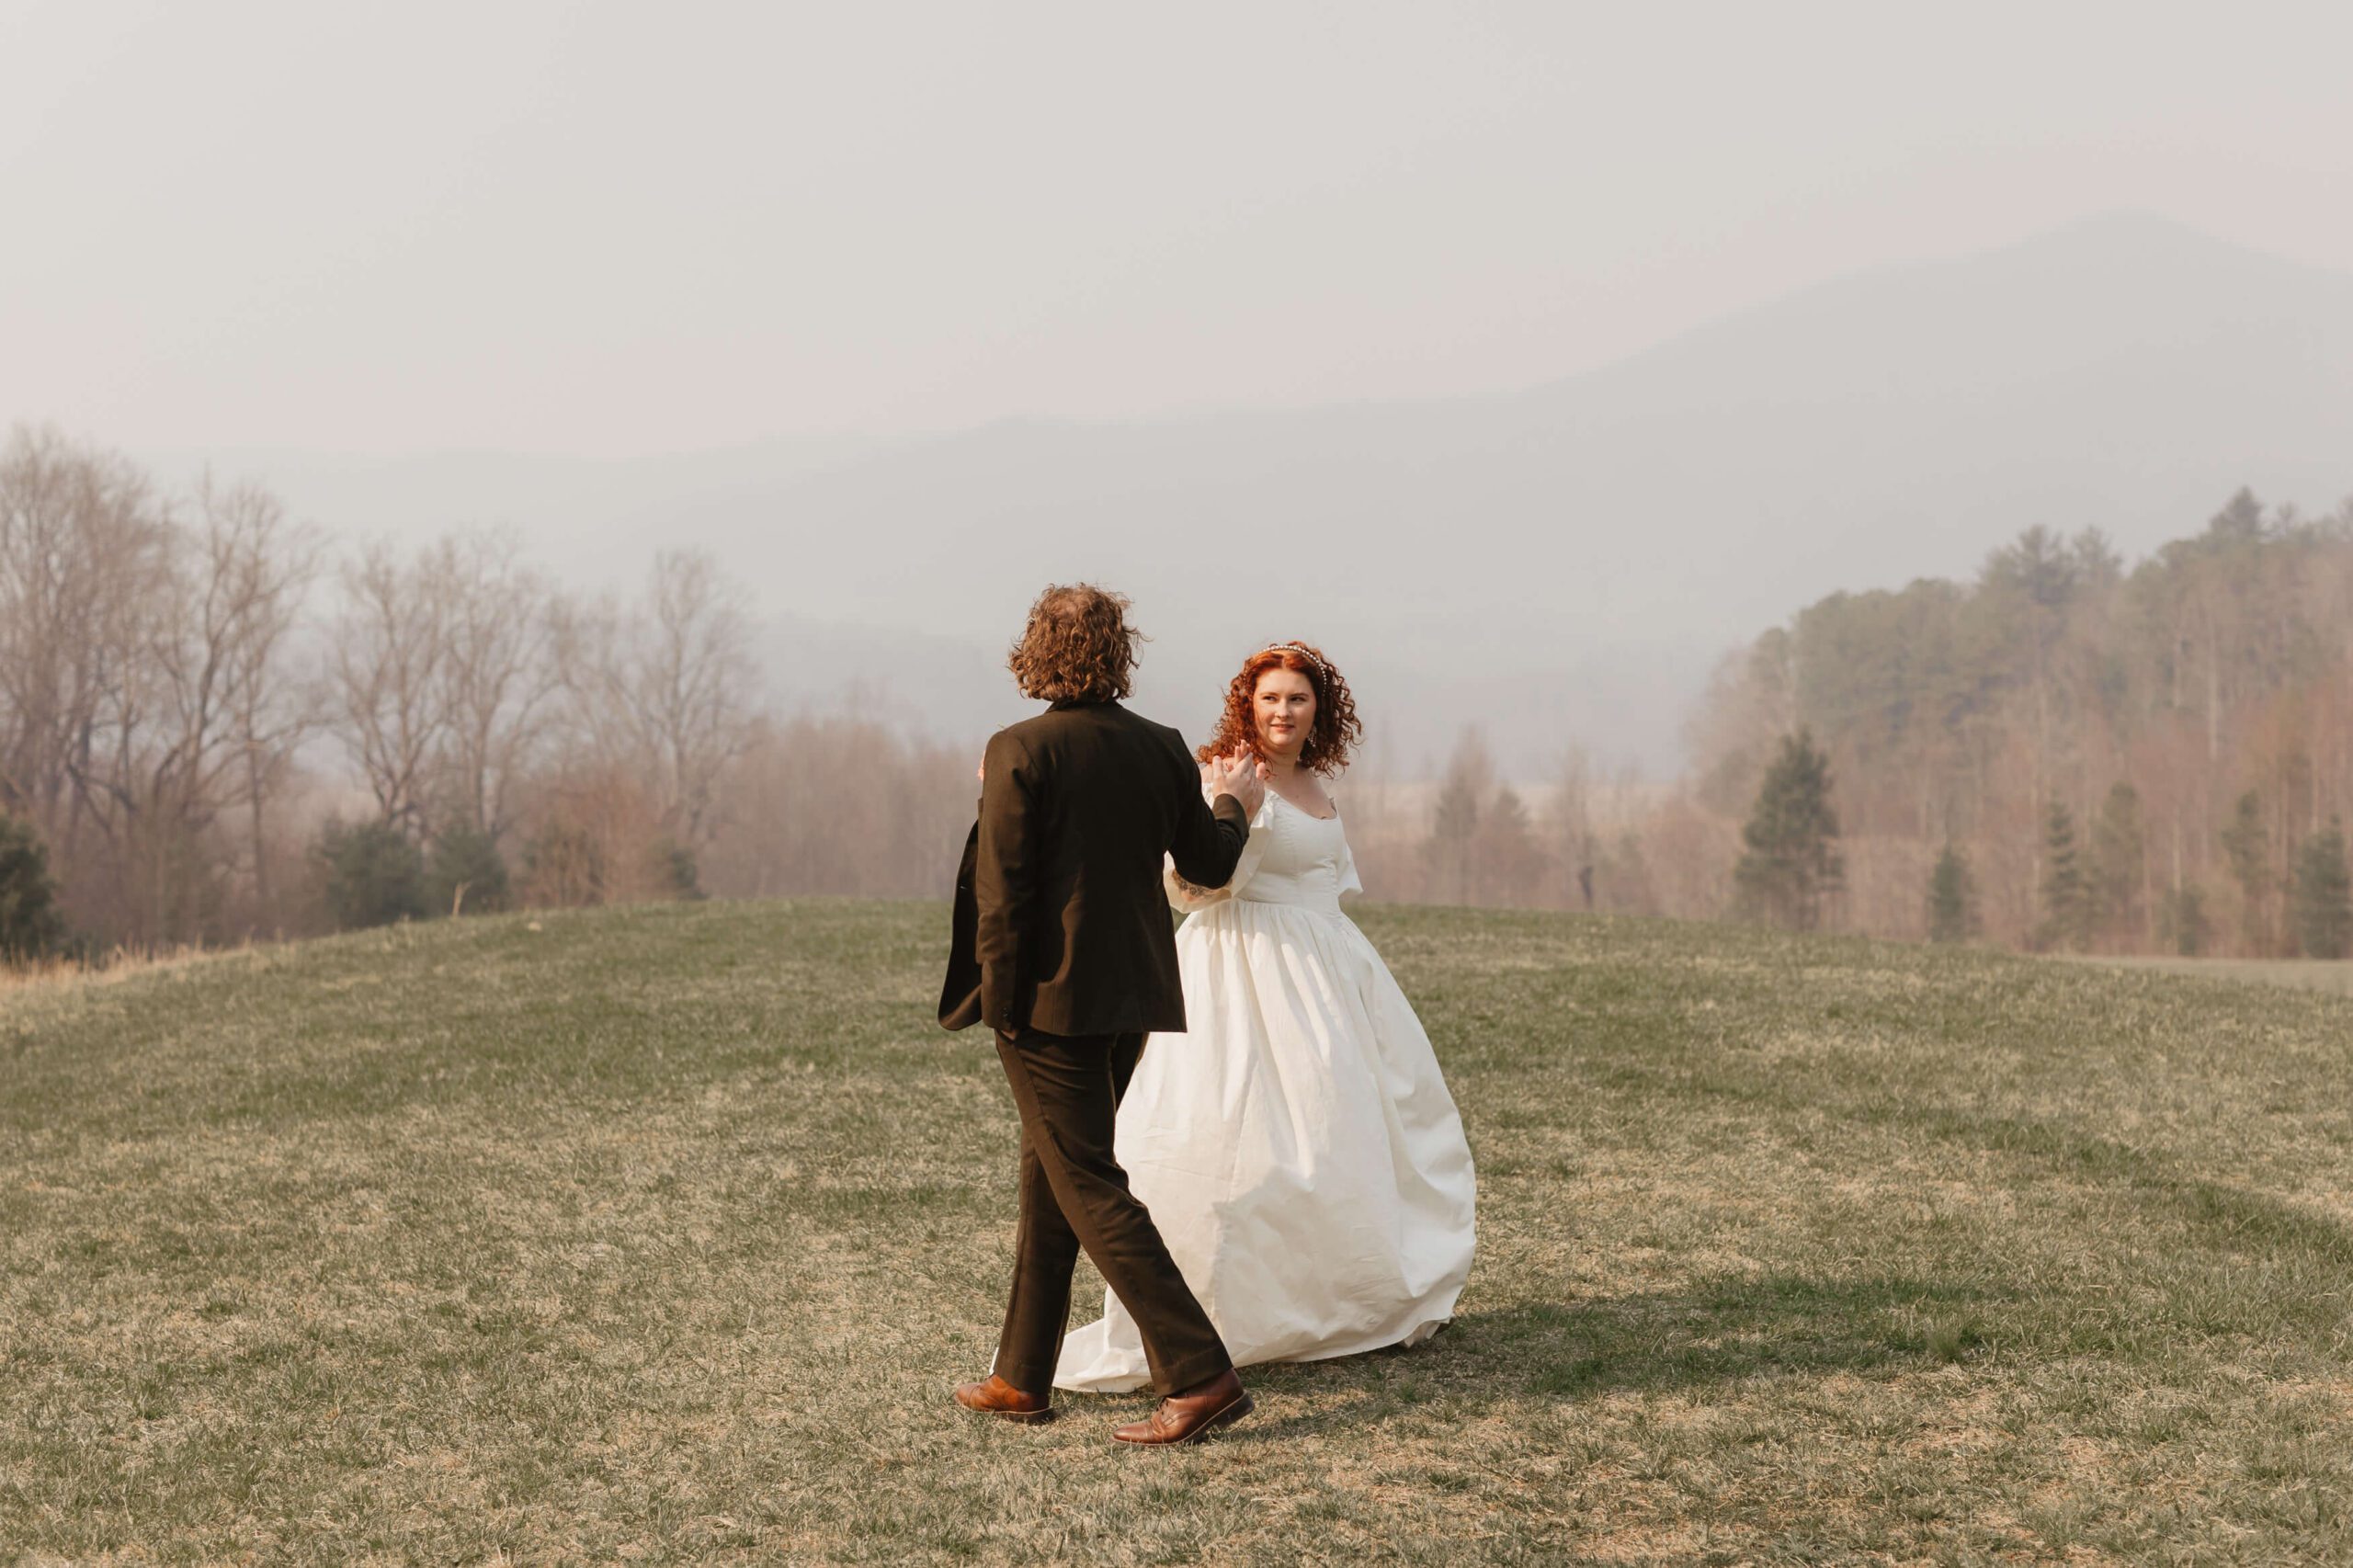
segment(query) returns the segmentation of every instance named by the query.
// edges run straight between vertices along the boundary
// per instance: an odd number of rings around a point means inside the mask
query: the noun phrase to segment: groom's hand
[[[1213,794],[1233,795],[1247,815],[1254,817],[1263,803],[1265,790],[1261,776],[1263,771],[1250,753],[1245,748],[1232,755],[1213,757],[1203,767]]]

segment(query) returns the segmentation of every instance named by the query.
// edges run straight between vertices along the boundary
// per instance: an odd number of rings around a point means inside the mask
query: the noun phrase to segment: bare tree
[[[710,846],[708,891],[719,897],[758,897],[817,893],[861,896],[932,896],[953,882],[957,854],[974,810],[973,747],[947,745],[903,736],[879,725],[853,719],[803,717],[786,722],[756,721],[751,745],[729,770],[723,788],[727,805]]]
[[[658,556],[643,607],[625,612],[610,603],[559,616],[559,657],[575,742],[601,761],[634,767],[655,800],[664,831],[689,848],[705,843],[714,824],[720,778],[729,763],[750,744],[755,712],[749,626],[740,589],[724,581],[715,562],[703,553],[671,551]]]
[[[295,752],[320,718],[318,692],[287,668],[294,634],[319,567],[319,542],[313,530],[288,522],[278,499],[255,483],[219,489],[207,475],[197,494],[205,523],[206,553],[224,599],[233,607],[222,692],[231,744],[241,762],[256,907],[266,912],[274,905],[266,826],[267,804],[290,771]]]
[[[122,897],[120,915],[129,933],[152,940],[187,940],[204,935],[213,908],[223,858],[206,840],[221,815],[242,799],[249,806],[257,878],[266,880],[260,827],[270,763],[290,747],[304,721],[283,686],[285,648],[310,574],[303,543],[275,498],[255,485],[219,488],[207,477],[195,495],[199,519],[195,526],[169,528],[161,568],[126,605],[142,633],[136,676],[119,684],[109,722],[110,755],[79,775],[90,816],[108,840]]]
[[[438,768],[444,810],[494,840],[512,827],[516,788],[545,731],[556,678],[551,651],[554,596],[541,576],[520,563],[510,535],[474,535],[443,540],[426,557],[423,586],[438,599],[442,644],[438,668],[441,737]]]
[[[429,564],[404,569],[387,544],[370,545],[342,571],[344,607],[336,625],[329,665],[333,722],[374,796],[381,820],[421,838],[427,830],[432,769],[449,725],[444,669],[448,653],[447,597],[433,590]]]
[[[163,564],[168,525],[145,477],[120,457],[77,447],[54,431],[34,432],[19,427],[0,460],[0,807],[32,817],[55,849],[61,880],[70,882],[77,867],[90,785],[106,722],[133,710],[145,603]]]
[[[126,939],[175,940],[202,936],[221,877],[217,847],[207,840],[218,816],[241,797],[259,798],[261,753],[290,745],[278,692],[284,644],[308,575],[278,504],[258,488],[199,486],[194,527],[179,526],[138,471],[119,457],[19,430],[0,460],[0,805],[33,817],[50,839],[76,922]]]

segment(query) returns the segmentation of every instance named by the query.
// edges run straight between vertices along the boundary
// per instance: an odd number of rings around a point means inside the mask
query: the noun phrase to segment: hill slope
[[[1038,1430],[981,1426],[946,1403],[947,1386],[987,1364],[1011,1238],[1014,1124],[991,1054],[928,1022],[942,911],[930,905],[703,905],[435,925],[216,960],[116,983],[0,994],[0,1541],[36,1559],[122,1556],[697,1561],[1360,1560],[1674,1562],[2092,1555],[2340,1561],[2353,1550],[2344,1282],[2353,1261],[2353,1002],[2080,967],[1645,922],[1373,909],[1363,917],[1434,1032],[1481,1161],[1482,1250],[1456,1325],[1423,1350],[1260,1371],[1261,1415],[1213,1448],[1142,1460],[1103,1441],[1140,1399],[1084,1399]]]

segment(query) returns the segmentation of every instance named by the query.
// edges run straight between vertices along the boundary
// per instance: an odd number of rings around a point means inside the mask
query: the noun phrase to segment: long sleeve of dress
[[[1233,796],[1220,794],[1211,799],[1206,787],[1197,792],[1193,787],[1193,762],[1171,731],[1172,764],[1185,775],[1187,784],[1176,832],[1168,851],[1172,867],[1183,881],[1202,889],[1221,889],[1229,882],[1248,842],[1251,830],[1249,818]]]
[[[1184,872],[1172,851],[1164,869],[1164,884],[1171,908],[1186,914],[1233,897],[1247,881],[1262,844],[1257,831],[1264,822],[1266,807],[1262,806],[1259,816],[1245,824],[1250,835],[1242,847],[1228,876],[1221,883],[1206,884]],[[1241,807],[1231,796],[1215,796],[1204,786],[1201,794],[1204,804],[1215,817],[1220,802],[1238,816]]]

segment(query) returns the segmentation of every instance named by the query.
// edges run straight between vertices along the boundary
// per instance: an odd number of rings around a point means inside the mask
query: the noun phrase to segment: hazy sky
[[[2332,3],[2197,7],[2117,4],[1611,6],[1382,4],[997,5],[45,4],[0,4],[0,423],[32,418],[118,447],[496,448],[612,454],[711,447],[812,431],[892,433],[1023,415],[1108,417],[1188,407],[1442,394],[1518,385],[1594,366],[1711,316],[1874,261],[1982,249],[2092,211],[2144,208],[2270,252],[2353,270],[2353,7]]]

